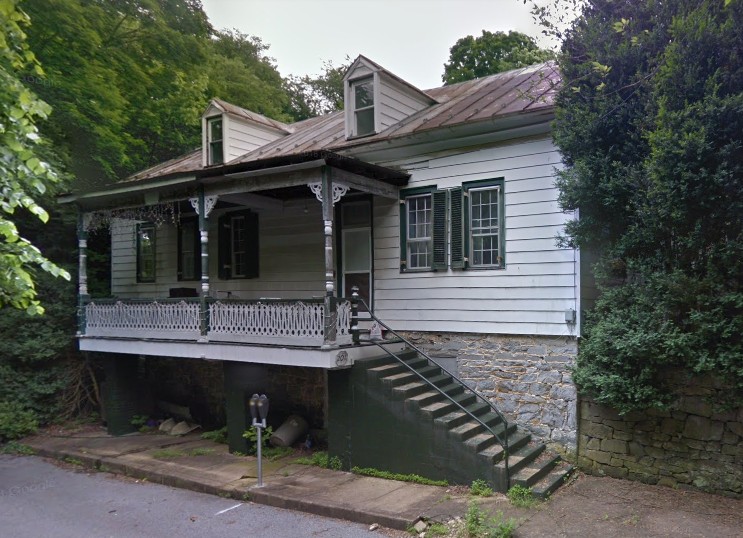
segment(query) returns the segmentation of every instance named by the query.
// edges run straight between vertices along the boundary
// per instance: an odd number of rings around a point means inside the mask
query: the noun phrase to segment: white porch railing
[[[324,305],[322,300],[281,300],[259,301],[229,300],[210,300],[208,304],[208,329],[206,337],[209,341],[233,342],[284,345],[319,346],[324,343]],[[92,301],[86,305],[84,335],[97,336],[172,339],[177,340],[195,340],[201,338],[200,305],[198,300],[180,300],[153,301],[143,300]],[[336,342],[342,345],[351,343],[350,323],[351,301],[341,299],[337,303]]]
[[[129,300],[112,302],[91,302],[86,305],[86,321],[85,334],[89,336],[128,336],[142,338],[188,339],[200,337],[199,303],[182,300],[158,302]]]

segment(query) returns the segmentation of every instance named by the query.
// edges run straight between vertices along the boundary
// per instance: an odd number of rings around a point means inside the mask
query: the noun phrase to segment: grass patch
[[[445,480],[433,480],[414,474],[406,474],[394,473],[371,468],[366,468],[354,467],[350,470],[355,474],[393,480],[395,480],[416,483],[425,485],[444,486],[449,486],[448,482]]]
[[[226,426],[217,430],[208,431],[201,434],[201,439],[212,441],[221,444],[227,444],[227,428]]]
[[[215,449],[202,447],[203,448],[195,448],[190,451],[188,455],[191,456],[200,456],[209,455],[213,453]]]
[[[426,530],[426,536],[447,536],[449,533],[449,528],[445,525],[441,523],[437,522],[432,522]]]
[[[16,441],[9,441],[0,447],[0,454],[23,455],[33,455],[36,453],[34,449],[27,445],[20,443]]]
[[[504,520],[502,512],[500,512],[494,517],[488,517],[486,513],[475,502],[471,502],[465,515],[464,521],[463,536],[467,538],[511,538],[517,526],[516,520],[512,519]]]
[[[336,456],[329,457],[327,453],[322,451],[314,452],[311,457],[300,457],[292,462],[295,463],[305,465],[311,465],[336,470],[340,470],[342,467],[342,461]]]
[[[69,464],[81,467],[85,465],[83,463],[81,460],[71,457],[64,457],[63,461]]]
[[[153,452],[152,456],[157,459],[172,459],[182,457],[187,455],[186,453],[178,449],[174,449],[164,448],[165,449],[160,449]]]
[[[290,455],[295,451],[290,447],[268,447],[262,450],[262,457],[270,461],[275,461]]]
[[[472,483],[470,487],[470,491],[471,495],[485,497],[489,497],[493,495],[493,490],[485,480],[479,479],[475,479]]]
[[[530,488],[525,487],[520,485],[516,485],[509,489],[507,493],[507,496],[510,502],[515,506],[522,508],[530,508],[539,502],[537,498],[535,498]]]

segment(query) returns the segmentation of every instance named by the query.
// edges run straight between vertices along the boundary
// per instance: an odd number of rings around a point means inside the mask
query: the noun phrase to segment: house
[[[109,428],[126,430],[126,419],[138,407],[137,364],[145,357],[169,357],[178,364],[216,364],[222,373],[230,447],[239,451],[247,425],[246,396],[266,391],[277,405],[309,387],[320,428],[326,431],[329,450],[347,465],[374,467],[467,483],[482,476],[502,490],[517,482],[548,493],[570,469],[555,456],[538,458],[546,447],[568,454],[576,450],[576,392],[569,373],[579,337],[582,286],[579,251],[556,247],[555,238],[571,215],[559,211],[553,175],[562,162],[549,134],[557,72],[550,62],[424,92],[361,55],[345,72],[345,110],[287,125],[214,98],[202,116],[202,146],[189,154],[153,167],[104,188],[67,195],[62,201],[76,204],[80,213],[79,348],[106,361]],[[110,230],[112,245],[112,298],[89,297],[86,278],[86,234],[105,225]]]

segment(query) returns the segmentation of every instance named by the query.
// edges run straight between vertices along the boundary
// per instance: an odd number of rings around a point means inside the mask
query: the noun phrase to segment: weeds
[[[190,451],[188,455],[191,456],[200,456],[209,455],[213,453],[215,449],[209,448],[205,448],[201,447],[203,448],[195,448]]]
[[[449,530],[447,526],[441,523],[437,522],[432,522],[429,526],[426,531],[426,536],[432,536],[430,537],[439,536],[446,536],[449,534]]]
[[[29,446],[15,441],[9,441],[0,447],[0,454],[25,455],[35,455],[35,450]]]
[[[520,485],[516,485],[509,489],[507,493],[508,498],[513,505],[522,508],[530,508],[539,502],[533,495],[531,489]]]
[[[340,458],[336,456],[329,457],[327,453],[322,451],[314,452],[311,457],[301,457],[296,459],[293,463],[305,465],[309,465],[326,468],[334,470],[340,470],[342,467],[342,462]]]
[[[170,449],[166,448],[164,449],[160,449],[153,452],[152,456],[157,459],[172,459],[181,457],[186,456],[186,453],[180,450],[174,449]]]
[[[444,480],[434,480],[423,477],[416,474],[403,474],[380,470],[372,468],[366,468],[354,467],[350,470],[355,474],[393,480],[409,482],[427,485],[442,486],[449,486],[448,482]]]
[[[225,427],[215,430],[202,433],[201,437],[202,439],[212,441],[221,444],[227,444],[227,427]]]
[[[488,497],[493,495],[493,490],[485,480],[479,479],[475,479],[472,483],[470,487],[470,493],[475,496]]]
[[[508,538],[512,537],[517,525],[515,519],[504,520],[502,512],[500,512],[494,517],[489,517],[475,502],[471,502],[465,515],[464,522],[464,538]]]

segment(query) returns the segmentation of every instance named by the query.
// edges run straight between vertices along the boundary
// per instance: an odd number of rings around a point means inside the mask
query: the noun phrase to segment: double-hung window
[[[446,265],[446,192],[433,188],[411,189],[403,192],[400,206],[401,216],[401,270],[406,271],[422,271],[443,269]]]
[[[136,272],[136,278],[137,282],[155,282],[156,278],[156,243],[155,226],[151,223],[141,223],[137,225],[136,234],[137,243],[136,248],[137,257]]]
[[[375,125],[374,94],[374,88],[373,77],[369,77],[351,82],[351,90],[353,106],[353,124],[352,131],[354,136],[364,136],[376,133]]]
[[[219,243],[218,263],[219,267],[219,278],[224,279],[255,278],[259,276],[259,252],[258,215],[250,211],[239,211],[226,214],[221,216],[218,223]]]
[[[503,258],[500,246],[501,192],[500,185],[468,189],[469,208],[468,235],[469,243],[470,261],[471,267],[493,268],[501,267]]]
[[[213,165],[221,164],[224,162],[223,141],[223,121],[221,115],[207,119],[207,132],[208,156],[207,165]]]
[[[179,281],[199,280],[201,277],[201,253],[200,234],[197,217],[182,217],[178,229],[178,263],[177,276]]]

